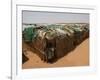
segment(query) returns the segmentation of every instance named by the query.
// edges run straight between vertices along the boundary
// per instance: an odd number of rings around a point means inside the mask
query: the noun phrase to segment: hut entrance
[[[47,42],[46,47],[46,61],[49,62],[53,62],[54,60],[55,59],[56,59],[55,49],[56,45],[55,39],[51,39],[53,40],[45,40],[47,41],[46,44]]]

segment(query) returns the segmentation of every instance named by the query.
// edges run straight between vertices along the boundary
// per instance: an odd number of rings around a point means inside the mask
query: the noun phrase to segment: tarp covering
[[[31,42],[31,43],[34,47],[32,48],[36,48],[40,53],[40,55],[38,56],[40,56],[42,60],[47,61],[47,62],[52,60],[56,58],[59,58],[65,55],[65,53],[70,51],[74,48],[86,38],[89,37],[89,24],[85,23],[84,24],[82,23],[77,23],[71,24],[71,23],[69,24],[42,24],[44,25],[35,24],[34,27],[29,27],[24,29],[23,34],[23,40],[26,42]]]

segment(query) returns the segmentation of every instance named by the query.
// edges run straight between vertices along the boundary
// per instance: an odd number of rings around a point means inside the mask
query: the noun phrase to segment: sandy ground
[[[33,68],[41,68],[56,67],[65,67],[72,66],[70,67],[75,66],[88,66],[89,64],[89,39],[87,39],[84,41],[79,45],[71,52],[67,55],[66,55],[55,62],[53,63],[48,63],[41,61],[41,59],[35,54],[31,51],[29,49],[28,54],[25,55],[30,59],[22,65],[23,70],[24,69]],[[24,45],[24,46],[28,47],[25,45]]]

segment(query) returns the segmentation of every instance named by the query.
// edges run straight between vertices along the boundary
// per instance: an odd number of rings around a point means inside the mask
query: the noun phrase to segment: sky
[[[87,13],[70,13],[64,12],[66,13],[52,12],[46,12],[40,11],[42,12],[28,11],[23,11],[22,14],[22,21],[24,24],[28,24],[41,23],[89,23],[89,14]]]

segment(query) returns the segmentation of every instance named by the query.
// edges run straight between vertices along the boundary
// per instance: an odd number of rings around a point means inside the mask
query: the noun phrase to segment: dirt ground
[[[22,65],[23,70],[24,69],[35,68],[41,68],[56,67],[66,67],[71,66],[69,67],[76,66],[88,66],[89,64],[89,39],[87,39],[85,40],[72,51],[63,57],[57,60],[56,62],[52,63],[48,63],[41,61],[41,59],[35,54],[30,50],[29,49],[26,55],[29,59],[29,60]],[[28,46],[24,44],[24,47],[27,48]]]

